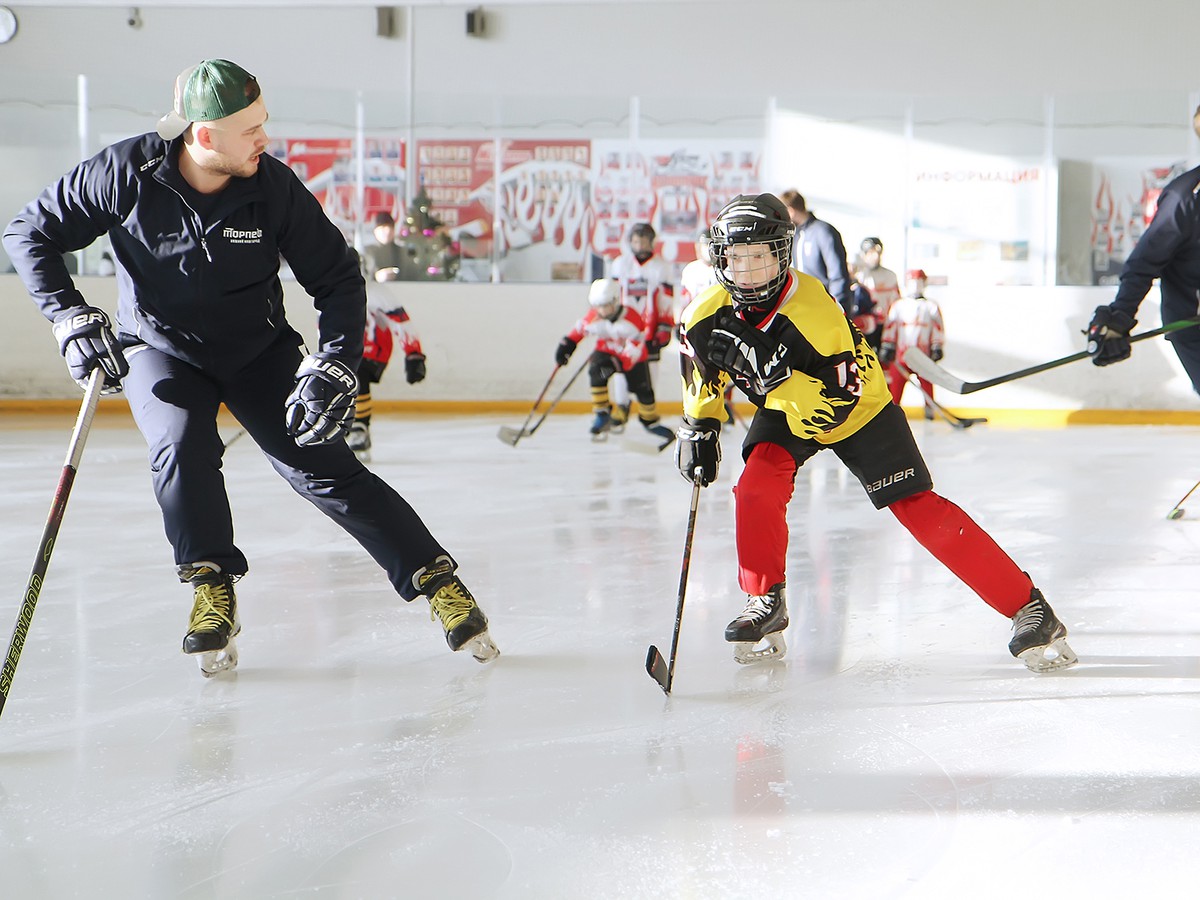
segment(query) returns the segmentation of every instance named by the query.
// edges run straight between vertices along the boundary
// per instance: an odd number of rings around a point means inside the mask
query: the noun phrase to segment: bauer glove
[[[405,374],[407,383],[412,384],[422,381],[426,376],[426,356],[420,353],[409,353],[405,359]]]
[[[695,469],[700,468],[700,482],[702,486],[708,486],[716,480],[721,456],[721,450],[719,440],[720,422],[714,418],[694,419],[685,416],[683,423],[677,428],[674,455],[675,462],[681,474],[689,483],[693,482]]]
[[[731,374],[748,393],[764,396],[791,376],[791,369],[787,362],[788,350],[786,345],[774,340],[750,324],[738,318],[728,307],[718,311],[708,343],[707,358],[711,364]]]
[[[877,355],[879,361],[882,366],[890,366],[895,362],[896,356],[896,345],[891,342],[883,342]]]
[[[129,371],[123,352],[112,331],[109,319],[104,311],[93,307],[81,307],[59,315],[54,321],[53,331],[72,378],[80,385],[86,387],[88,376],[97,367],[103,368],[105,377],[101,394],[113,394],[121,391],[120,381]]]
[[[564,337],[560,342],[555,352],[555,363],[560,366],[565,366],[568,362],[578,343],[569,337]]]
[[[356,374],[343,362],[331,354],[315,353],[305,357],[297,371],[295,387],[285,402],[285,419],[287,431],[299,446],[329,443],[343,438],[354,415],[354,403],[359,388]]]
[[[1109,306],[1098,306],[1087,331],[1087,352],[1092,358],[1093,363],[1098,366],[1106,366],[1126,359],[1131,356],[1131,345],[1129,334],[1137,322],[1129,314]]]

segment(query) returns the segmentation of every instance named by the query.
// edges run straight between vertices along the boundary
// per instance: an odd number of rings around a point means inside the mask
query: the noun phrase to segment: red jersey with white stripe
[[[615,321],[599,315],[596,309],[590,309],[575,325],[567,336],[577,343],[587,336],[596,337],[595,351],[615,355],[622,363],[623,369],[627,371],[638,363],[647,360],[648,352],[645,337],[644,323],[636,310],[623,306]]]
[[[386,365],[390,359],[396,342],[398,341],[405,355],[422,352],[419,338],[405,309],[400,305],[388,309],[372,304],[369,299],[364,335],[364,348],[363,357]]]
[[[642,263],[630,252],[626,252],[612,262],[610,276],[621,284],[623,304],[636,311],[644,323],[647,343],[657,338],[659,346],[664,346],[669,342],[674,324],[674,289],[670,265],[656,254]]]

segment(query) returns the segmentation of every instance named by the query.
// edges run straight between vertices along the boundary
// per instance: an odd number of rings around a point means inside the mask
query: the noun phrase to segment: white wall
[[[398,363],[373,393],[380,400],[439,401],[485,405],[499,401],[532,402],[553,367],[553,352],[560,338],[586,309],[586,287],[578,284],[492,285],[414,283],[377,286],[382,290],[394,291],[411,315],[428,357],[429,378],[417,385],[406,385]],[[968,297],[939,295],[947,326],[946,370],[967,380],[981,380],[1078,352],[1084,345],[1082,333],[1096,305],[1111,301],[1112,288],[997,288]],[[958,398],[943,392],[938,395],[947,405],[989,409],[1196,410],[1198,401],[1166,341],[1156,339],[1136,344],[1132,360],[1100,370],[1085,361]],[[78,390],[67,377],[47,322],[40,316],[15,275],[0,276],[0,308],[5,310],[5,328],[0,330],[0,399],[78,397]],[[315,315],[308,295],[296,283],[288,283],[288,318],[310,341],[316,336]],[[666,410],[677,408],[681,397],[677,357],[672,347],[664,356],[657,378],[659,399]],[[79,286],[91,303],[114,312],[116,279],[80,278]],[[1159,325],[1156,291],[1139,310],[1140,331]],[[587,401],[586,379],[580,379],[567,398]],[[586,342],[577,352],[572,366],[582,361]]]

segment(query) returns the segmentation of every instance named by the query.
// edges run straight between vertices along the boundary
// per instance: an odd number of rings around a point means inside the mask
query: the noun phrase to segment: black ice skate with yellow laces
[[[431,618],[440,620],[449,646],[454,652],[466,648],[477,661],[485,663],[495,659],[500,653],[487,631],[488,621],[463,583],[454,573],[455,564],[449,557],[442,555],[413,576],[414,586],[430,600]]]
[[[1032,588],[1030,601],[1013,616],[1013,636],[1009,644],[1010,653],[1019,659],[1032,671],[1042,673],[1063,669],[1078,663],[1078,657],[1066,642],[1067,629],[1057,617],[1038,589]]]
[[[183,640],[182,650],[186,654],[196,656],[202,674],[207,677],[236,669],[238,658],[234,638],[240,631],[233,585],[238,576],[224,575],[216,564],[207,561],[178,567],[180,581],[192,584],[194,601],[187,633]]]

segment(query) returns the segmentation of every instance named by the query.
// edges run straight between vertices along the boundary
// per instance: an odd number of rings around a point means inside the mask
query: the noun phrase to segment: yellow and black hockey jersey
[[[787,348],[786,362],[792,371],[788,378],[764,396],[751,393],[746,384],[714,366],[708,359],[708,344],[718,310],[732,306],[732,298],[720,284],[708,289],[684,310],[680,336],[684,414],[690,417],[725,420],[723,392],[732,380],[755,405],[785,413],[792,433],[825,444],[835,443],[858,431],[891,401],[884,374],[874,353],[818,280],[793,269],[777,303],[757,327],[764,334]]]

